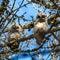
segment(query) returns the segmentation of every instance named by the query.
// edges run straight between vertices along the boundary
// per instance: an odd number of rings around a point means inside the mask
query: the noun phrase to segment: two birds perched
[[[34,23],[34,37],[36,38],[36,42],[40,45],[43,40],[45,36],[45,32],[47,31],[47,23],[48,25],[47,21],[47,17],[45,13],[40,12],[37,16],[36,19],[36,21]],[[8,33],[8,41],[16,40],[20,39],[23,32],[23,31],[22,27],[18,24],[13,24],[15,25],[11,25],[13,26],[11,27],[9,32]]]

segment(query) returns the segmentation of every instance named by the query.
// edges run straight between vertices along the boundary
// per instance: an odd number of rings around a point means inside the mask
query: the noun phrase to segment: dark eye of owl
[[[45,15],[42,15],[42,18],[45,18]]]
[[[40,18],[39,14],[37,17],[38,18]]]

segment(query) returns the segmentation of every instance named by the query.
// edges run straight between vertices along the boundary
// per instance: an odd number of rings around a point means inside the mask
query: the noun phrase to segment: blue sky
[[[31,57],[27,57],[25,58],[21,58],[17,60],[32,60]]]
[[[3,0],[0,0],[0,5],[2,1]]]

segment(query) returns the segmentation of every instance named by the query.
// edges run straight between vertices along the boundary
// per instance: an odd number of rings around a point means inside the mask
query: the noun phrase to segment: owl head
[[[22,32],[23,31],[22,27],[18,24],[13,24],[10,29],[10,32]]]
[[[37,15],[36,20],[38,20],[38,22],[43,23],[43,22],[47,22],[47,17],[45,13],[41,12]]]

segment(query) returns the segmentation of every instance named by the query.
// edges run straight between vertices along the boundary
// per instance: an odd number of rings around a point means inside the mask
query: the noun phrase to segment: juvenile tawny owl
[[[34,37],[36,38],[36,42],[40,45],[42,42],[45,36],[45,32],[46,32],[48,28],[47,27],[47,23],[48,25],[47,21],[47,17],[45,13],[41,12],[37,15],[36,20],[34,23]]]
[[[13,40],[19,40],[17,39],[21,38],[21,36],[23,32],[23,30],[19,24],[15,24],[13,25],[12,25],[9,32],[8,33],[8,41]]]
[[[22,27],[18,24],[13,24],[10,29],[8,33],[8,42],[9,42],[8,46],[9,46],[11,50],[13,50],[19,47],[19,42],[16,41],[16,40],[20,39],[23,32],[23,31]],[[14,42],[15,40],[16,42]]]

